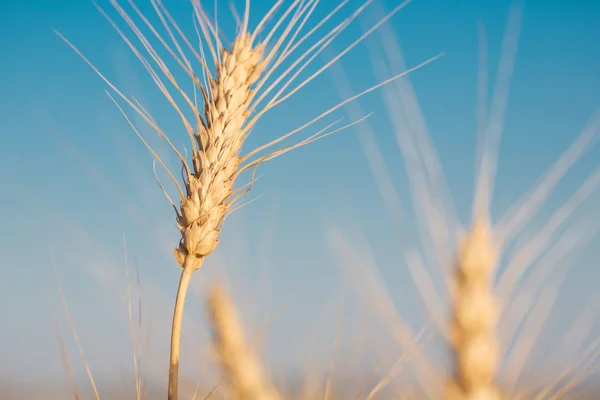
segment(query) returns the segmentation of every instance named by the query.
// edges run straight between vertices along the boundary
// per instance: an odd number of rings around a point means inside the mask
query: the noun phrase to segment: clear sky
[[[135,95],[183,147],[186,137],[176,116],[121,39],[91,2],[78,0],[0,2],[0,134],[3,140],[0,149],[0,355],[0,379],[47,383],[64,378],[50,311],[55,307],[79,380],[85,379],[61,309],[51,265],[56,264],[85,350],[99,376],[112,380],[129,367],[123,236],[131,265],[139,265],[146,307],[151,315],[157,377],[163,376],[170,314],[179,273],[171,252],[178,240],[172,211],[154,180],[150,155],[104,92],[106,85],[52,30],[60,31],[124,92]],[[375,257],[399,307],[410,314],[417,297],[399,259],[394,228],[385,212],[356,131],[352,128],[266,164],[251,195],[263,196],[229,218],[216,256],[196,275],[195,288],[202,294],[201,283],[226,273],[254,330],[302,286],[300,296],[271,329],[278,345],[309,343],[297,332],[318,330],[316,320],[325,320],[334,301],[340,271],[327,239],[330,226],[358,225],[374,247]],[[522,28],[502,142],[494,213],[500,214],[521,195],[573,141],[600,104],[600,3],[592,0],[524,0]],[[487,33],[490,80],[495,76],[510,2],[497,0],[414,0],[391,19],[388,25],[400,42],[407,65],[413,66],[444,51],[444,56],[410,75],[462,222],[467,224],[472,195],[475,149],[477,64],[478,60],[477,22],[482,21]],[[319,114],[342,99],[326,72],[289,101],[265,116],[255,129],[246,148],[251,149]],[[373,113],[369,121],[407,210],[409,203],[403,163],[379,90],[361,99],[361,110]],[[340,64],[357,92],[379,82],[373,70],[373,50],[381,38],[375,34],[348,54]],[[600,277],[597,267],[597,245],[583,258],[566,284],[560,315],[584,300]],[[585,177],[598,166],[599,150],[592,150],[559,188],[541,216],[546,216],[572,194]],[[332,43],[337,51],[354,40],[378,16],[374,6]],[[189,2],[185,0],[164,1],[191,39],[195,39]],[[197,295],[190,302],[186,342],[192,348],[198,332],[205,332]],[[252,26],[273,1],[253,0]],[[234,34],[227,6],[219,8],[225,34]],[[312,20],[312,25],[333,8],[333,2],[322,0]],[[193,375],[202,362],[189,359],[182,361]],[[153,132],[137,118],[142,133],[158,144]],[[588,204],[588,221],[598,226],[598,214]],[[107,1],[99,2],[126,29]],[[150,6],[140,0],[140,7],[156,21]],[[400,2],[396,0],[379,1],[388,10]],[[346,114],[341,110],[314,130]],[[290,350],[290,358],[304,356],[300,351]],[[360,2],[351,0],[348,11]]]

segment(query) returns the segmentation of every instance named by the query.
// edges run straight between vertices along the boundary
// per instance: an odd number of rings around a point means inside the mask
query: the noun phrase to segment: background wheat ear
[[[493,280],[497,259],[497,254],[489,221],[483,217],[475,220],[470,232],[464,237],[459,247],[457,263],[454,277],[451,310],[452,314],[450,328],[450,343],[454,356],[454,379],[449,383],[447,399],[480,399],[493,400],[501,398],[494,381],[499,368],[500,352],[496,334],[496,328],[499,315],[499,308],[493,293]]]
[[[215,285],[210,289],[207,299],[207,303],[211,325],[214,335],[214,345],[218,361],[222,368],[224,376],[230,385],[230,390],[236,400],[277,400],[281,397],[267,380],[256,355],[244,336],[244,330],[239,319],[233,303],[228,293],[223,286]]]

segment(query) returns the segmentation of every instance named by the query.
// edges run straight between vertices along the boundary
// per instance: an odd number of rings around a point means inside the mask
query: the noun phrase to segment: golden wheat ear
[[[472,229],[465,237],[460,246],[454,280],[452,299],[452,316],[450,328],[451,345],[454,353],[455,372],[454,377],[449,386],[448,395],[449,399],[469,399],[473,398],[493,400],[502,398],[495,382],[500,362],[500,348],[495,334],[500,311],[500,307],[493,293],[493,277],[497,261],[497,250],[493,240],[490,222],[483,219],[474,222]]]
[[[267,380],[257,356],[244,336],[244,330],[239,319],[233,303],[226,290],[221,286],[213,286],[209,291],[207,303],[211,325],[214,335],[214,347],[225,378],[230,386],[235,400],[276,400],[280,398],[276,390]]]
[[[160,0],[149,0],[168,38],[164,38],[133,1],[128,1],[133,13],[129,13],[115,0],[109,1],[133,33],[139,44],[135,45],[106,12],[97,6],[142,64],[167,100],[182,120],[191,144],[191,160],[177,148],[172,140],[138,101],[123,94],[70,43],[60,35],[101,77],[117,95],[154,128],[182,163],[182,183],[178,180],[158,154],[141,135],[118,103],[113,99],[131,126],[173,182],[179,195],[178,204],[162,189],[174,209],[181,238],[175,250],[175,259],[183,269],[178,289],[172,326],[169,395],[170,400],[177,399],[177,389],[181,324],[187,290],[193,272],[201,267],[206,256],[216,249],[224,221],[253,185],[254,173],[248,183],[234,190],[238,177],[245,171],[256,168],[264,162],[337,132],[362,120],[334,128],[335,122],[293,145],[272,151],[273,146],[310,127],[347,103],[432,61],[435,57],[363,91],[322,113],[308,122],[272,141],[243,154],[241,149],[250,132],[262,115],[278,106],[316,78],[410,2],[405,0],[314,73],[300,80],[301,75],[314,61],[374,0],[366,0],[327,32],[324,24],[348,7],[349,0],[343,0],[310,29],[304,29],[321,0],[292,0],[283,8],[284,0],[278,0],[252,31],[249,25],[251,2],[246,0],[243,17],[238,19],[238,29],[230,47],[226,47],[217,21],[210,18],[198,0],[192,0],[198,44],[192,44]],[[153,45],[150,39],[155,38],[168,56],[192,81],[195,95],[188,94]],[[301,46],[311,39],[315,42],[305,50]],[[200,65],[199,72],[192,68],[192,59]],[[318,30],[325,31],[319,39],[314,39]],[[201,95],[201,104],[195,98],[198,91]],[[190,110],[194,120],[187,118]],[[272,19],[272,28],[266,29]],[[137,17],[137,23],[130,15]]]

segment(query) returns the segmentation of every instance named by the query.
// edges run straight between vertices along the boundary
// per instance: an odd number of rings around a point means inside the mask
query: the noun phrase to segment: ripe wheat
[[[273,387],[267,381],[259,362],[250,345],[246,340],[243,334],[244,330],[239,320],[233,304],[227,292],[221,286],[214,286],[211,290],[208,297],[208,307],[215,338],[215,347],[219,361],[230,385],[234,398],[246,400],[278,400],[279,396]]]
[[[340,23],[326,33],[303,53],[299,54],[287,69],[281,71],[283,63],[310,37],[349,3],[343,0],[308,32],[300,34],[321,0],[293,0],[262,41],[259,37],[268,22],[285,1],[278,0],[251,33],[249,26],[250,1],[245,1],[245,10],[230,51],[225,47],[218,23],[211,20],[198,0],[193,0],[194,15],[203,39],[197,47],[186,37],[160,0],[150,1],[171,41],[171,46],[131,0],[130,6],[170,56],[194,82],[194,93],[199,90],[203,103],[202,107],[187,94],[138,25],[115,0],[109,1],[132,30],[147,54],[143,55],[105,11],[98,7],[140,61],[171,105],[181,118],[187,131],[192,149],[191,163],[176,147],[167,135],[138,101],[123,94],[106,78],[65,38],[60,35],[102,78],[120,97],[157,131],[181,161],[183,168],[183,186],[137,130],[117,101],[113,99],[129,123],[176,186],[179,196],[179,206],[163,191],[177,213],[176,218],[182,239],[175,250],[175,260],[183,267],[173,315],[169,383],[169,400],[175,400],[177,396],[181,325],[187,289],[193,272],[201,267],[205,258],[217,247],[224,220],[253,185],[254,175],[247,184],[234,188],[237,178],[245,171],[256,168],[262,163],[348,127],[361,120],[333,129],[334,122],[304,140],[279,150],[267,151],[272,147],[317,122],[349,102],[437,58],[432,59],[390,78],[335,106],[296,129],[243,155],[239,152],[250,131],[262,115],[283,102],[326,70],[409,2],[405,0],[331,60],[294,87],[290,87],[298,77],[332,41],[374,1],[367,0]],[[197,73],[186,55],[185,46],[200,64],[201,74]],[[162,79],[167,80],[182,99],[181,103],[175,100]],[[196,121],[189,121],[181,106],[190,107]],[[214,69],[209,66],[211,57]]]
[[[498,370],[500,351],[496,335],[496,329],[500,311],[498,303],[493,294],[493,276],[497,262],[497,251],[494,244],[490,224],[484,220],[477,220],[470,231],[466,236],[460,246],[452,290],[452,316],[450,330],[450,343],[455,354],[455,378],[448,387],[448,400],[475,399],[495,400],[501,398],[498,390],[495,386],[495,380]]]

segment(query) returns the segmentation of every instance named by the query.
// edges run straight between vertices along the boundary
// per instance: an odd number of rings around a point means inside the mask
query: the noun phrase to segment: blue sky
[[[61,314],[51,267],[55,259],[82,340],[98,374],[110,380],[117,364],[129,369],[126,317],[123,241],[125,235],[130,262],[138,264],[156,315],[153,324],[168,321],[179,272],[169,253],[178,240],[171,209],[153,179],[150,156],[106,95],[106,85],[52,30],[60,31],[124,92],[134,94],[183,146],[186,140],[179,122],[130,51],[91,2],[70,0],[31,2],[3,2],[0,6],[0,88],[0,131],[4,143],[0,148],[1,232],[0,308],[1,312],[0,353],[7,362],[0,366],[0,378],[50,382],[63,375],[49,310],[52,303]],[[295,327],[313,326],[315,313],[334,299],[339,273],[327,241],[327,227],[357,223],[372,244],[385,279],[400,304],[415,291],[394,263],[397,245],[355,130],[350,129],[266,164],[253,194],[263,196],[230,218],[216,256],[195,279],[201,283],[225,272],[248,311],[248,324],[256,324],[279,308],[302,285],[301,296],[272,329],[275,341],[284,347]],[[503,137],[494,212],[500,214],[528,188],[572,142],[600,104],[600,3],[589,0],[525,0],[521,34]],[[446,55],[410,75],[462,221],[467,224],[473,184],[476,115],[477,23],[482,21],[487,31],[490,77],[494,78],[509,8],[508,1],[461,1],[415,0],[389,21],[410,67],[442,52]],[[248,141],[248,150],[298,125],[341,101],[327,72],[261,121]],[[404,168],[379,91],[360,99],[361,109],[374,114],[368,119],[404,202],[408,201]],[[376,34],[348,54],[341,64],[355,92],[377,84],[369,49],[379,46]],[[565,288],[566,296],[559,309],[561,316],[593,289],[593,281],[599,278],[593,252],[584,257]],[[542,216],[546,216],[570,195],[597,165],[598,149],[591,151],[560,186]],[[193,39],[191,8],[186,0],[164,2]],[[355,23],[332,44],[337,51],[360,35],[360,23]],[[168,331],[156,329],[157,358],[165,356]],[[198,298],[190,302],[189,317],[203,331]],[[264,13],[271,1],[253,0],[253,21]],[[333,6],[324,0],[311,21],[317,21]],[[372,24],[375,9],[367,9],[361,24]],[[222,30],[233,33],[231,20],[223,17]],[[379,3],[390,10],[398,1],[386,0]],[[143,133],[151,139],[154,132],[140,124]],[[115,16],[107,0],[99,4]],[[141,8],[151,14],[149,6],[140,0]],[[74,347],[69,343],[70,354],[76,361]],[[188,360],[191,372],[198,366]]]

